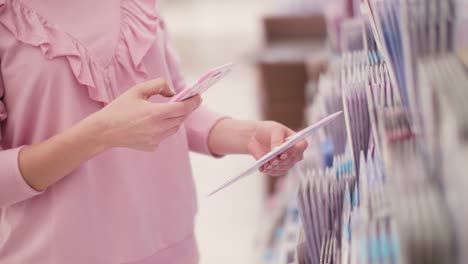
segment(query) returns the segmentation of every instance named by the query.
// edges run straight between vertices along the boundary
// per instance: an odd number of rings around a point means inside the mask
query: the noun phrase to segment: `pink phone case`
[[[203,93],[228,74],[232,69],[234,65],[232,64],[227,64],[220,67],[211,70],[207,72],[191,87],[184,90],[172,98],[170,102],[178,102],[186,100],[198,94],[202,94]]]

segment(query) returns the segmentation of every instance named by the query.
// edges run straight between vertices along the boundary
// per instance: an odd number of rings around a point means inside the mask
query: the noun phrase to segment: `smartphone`
[[[232,70],[235,64],[230,63],[225,65],[218,67],[207,72],[191,87],[184,90],[178,94],[173,97],[169,102],[180,102],[188,99],[199,94],[203,93],[215,84],[221,79],[228,75]]]

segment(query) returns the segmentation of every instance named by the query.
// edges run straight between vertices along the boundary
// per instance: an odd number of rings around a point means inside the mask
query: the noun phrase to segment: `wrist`
[[[108,139],[105,134],[106,122],[94,114],[85,119],[81,122],[76,125],[73,132],[78,138],[78,142],[86,147],[88,153],[93,156],[98,154],[112,147]]]
[[[212,152],[218,155],[235,154],[249,154],[249,144],[251,140],[254,136],[257,128],[260,122],[256,121],[246,121],[230,119],[226,119],[218,122],[218,123],[214,128],[210,136],[209,143],[210,148]]]
[[[261,121],[242,121],[244,122],[243,133],[246,136],[242,137],[244,138],[243,143],[243,153],[241,154],[250,154],[249,147],[249,146],[253,139],[254,140],[256,132],[258,127],[261,123]]]

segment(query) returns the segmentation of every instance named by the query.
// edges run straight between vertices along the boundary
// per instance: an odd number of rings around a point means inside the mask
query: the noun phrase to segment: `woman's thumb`
[[[141,97],[147,99],[155,95],[161,95],[165,97],[171,97],[175,95],[175,94],[170,88],[166,82],[162,79],[156,79],[143,83],[136,87],[136,91],[139,97]]]
[[[282,129],[274,129],[271,133],[271,148],[273,149],[283,144],[285,140],[286,134],[284,130]]]

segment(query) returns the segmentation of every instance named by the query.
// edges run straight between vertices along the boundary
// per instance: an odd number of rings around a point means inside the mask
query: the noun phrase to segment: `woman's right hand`
[[[187,117],[189,115],[200,106],[201,102],[200,96],[196,96],[183,102],[171,103],[153,103],[149,101],[149,98],[155,95],[161,95],[165,97],[172,97],[174,94],[164,80],[157,79],[137,85],[130,89],[100,111],[89,117],[93,120],[98,123],[101,132],[99,136],[101,141],[106,148],[119,147],[130,148],[145,151],[154,151],[162,141],[177,132]]]
[[[200,105],[201,101],[199,96],[190,99],[179,103],[151,103],[148,99],[152,96],[159,94],[166,97],[174,95],[165,82],[159,79],[140,84],[132,88],[101,110],[91,115],[74,126],[42,142],[24,147],[19,154],[19,168],[22,176],[29,185],[36,190],[41,191],[52,185],[95,156],[109,148],[118,147],[130,148],[138,150],[149,151],[155,150],[161,141],[175,133],[180,127],[186,118]],[[0,206],[16,201],[2,200],[0,196]]]

